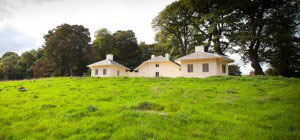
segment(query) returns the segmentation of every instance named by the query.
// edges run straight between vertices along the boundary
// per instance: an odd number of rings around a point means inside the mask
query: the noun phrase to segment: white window
[[[192,73],[193,71],[193,64],[188,64],[187,67],[188,68],[187,71],[188,73]]]
[[[159,67],[159,64],[154,65],[157,67]]]
[[[159,77],[159,72],[156,72],[156,75],[154,76]]]
[[[222,72],[225,73],[226,73],[226,65],[223,64],[222,67]]]
[[[106,69],[103,69],[103,75],[106,75],[106,71],[107,73]]]
[[[209,72],[209,64],[202,64],[203,72]]]
[[[98,75],[98,69],[95,69],[95,75]]]

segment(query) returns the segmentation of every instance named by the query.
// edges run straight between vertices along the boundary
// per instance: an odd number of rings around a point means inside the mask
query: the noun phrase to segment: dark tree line
[[[157,31],[158,40],[160,44],[170,44],[174,49],[180,51],[176,55],[181,56],[190,52],[197,45],[201,45],[205,46],[205,51],[217,53],[223,55],[227,52],[240,54],[245,62],[250,62],[254,70],[256,75],[265,75],[260,64],[265,63],[269,65],[276,75],[300,77],[299,46],[299,27],[300,21],[299,4],[299,0],[210,0],[179,0],[167,6],[153,21],[153,26]]]
[[[113,54],[115,60],[128,67],[133,69],[146,60],[149,59],[152,54],[161,55],[168,52],[167,48],[161,47],[157,44],[148,44],[142,43],[138,44],[134,32],[130,30],[124,31],[119,30],[114,33],[110,33],[107,29],[103,28],[95,32],[95,40],[91,42],[90,34],[88,29],[80,25],[73,25],[63,24],[48,32],[49,33],[44,36],[45,42],[41,48],[25,52],[19,57],[17,53],[11,52],[5,53],[0,59],[0,80],[8,80],[23,79],[56,76],[81,76],[88,72],[87,65],[101,60],[105,58],[106,54]]]

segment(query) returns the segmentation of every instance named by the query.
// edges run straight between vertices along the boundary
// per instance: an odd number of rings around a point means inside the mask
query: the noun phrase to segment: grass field
[[[276,77],[213,77],[204,79],[172,78],[128,78],[51,78],[36,80],[4,82],[0,82],[0,139],[114,139],[118,140],[123,139],[133,140],[150,139],[300,139],[300,79]]]

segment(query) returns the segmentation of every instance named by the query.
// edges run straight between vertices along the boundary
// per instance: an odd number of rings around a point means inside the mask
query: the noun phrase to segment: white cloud
[[[20,54],[20,53],[37,47],[34,43],[34,40],[30,37],[23,33],[10,26],[5,26],[1,28],[0,29],[0,58],[6,52],[11,51],[16,52]]]

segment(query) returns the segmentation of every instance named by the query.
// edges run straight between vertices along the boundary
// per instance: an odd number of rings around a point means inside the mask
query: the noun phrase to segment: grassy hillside
[[[300,79],[292,79],[277,77],[214,77],[206,79],[162,78],[54,78],[24,81],[0,82],[0,139],[42,139],[46,138],[55,139],[130,139],[212,139],[254,139],[300,139]]]

